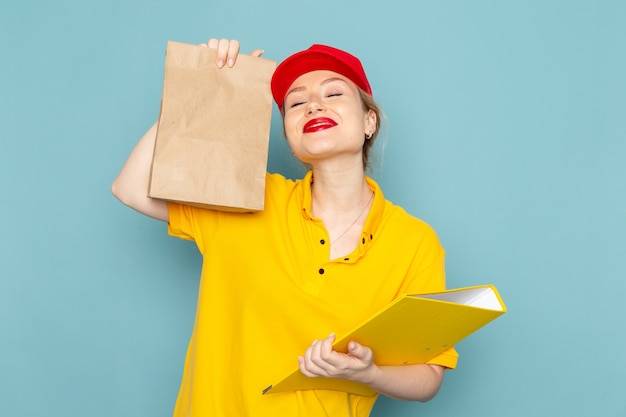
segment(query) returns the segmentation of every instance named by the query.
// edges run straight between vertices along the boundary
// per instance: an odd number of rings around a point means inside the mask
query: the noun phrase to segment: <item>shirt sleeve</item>
[[[409,292],[422,292],[420,293],[442,291],[446,289],[445,263],[445,251],[442,246],[436,233],[429,225],[422,223],[423,229],[423,238],[417,250],[414,277],[409,286]],[[458,354],[455,349],[451,347],[427,362],[428,364],[439,365],[449,369],[454,369],[458,361]]]
[[[168,228],[168,233],[172,236],[188,240],[195,240],[193,234],[193,228],[192,228],[189,220],[189,216],[184,213],[184,206],[178,203],[168,202],[167,204],[169,217]]]
[[[222,213],[216,210],[206,209],[187,205],[173,202],[168,202],[168,213],[169,217],[168,228],[168,233],[172,236],[187,240],[191,240],[195,242],[201,252],[204,253],[212,237],[218,229],[221,222]]]
[[[439,365],[444,367],[448,369],[453,369],[456,367],[458,360],[458,354],[454,348],[451,348],[438,355],[434,358],[427,362],[427,364],[435,365]]]

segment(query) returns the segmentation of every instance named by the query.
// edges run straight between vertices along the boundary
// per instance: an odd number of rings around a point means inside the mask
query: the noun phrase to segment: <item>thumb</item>
[[[353,341],[350,341],[348,347],[349,353],[353,356],[359,359],[364,359],[367,354],[367,349],[363,346],[357,342]]]
[[[264,50],[260,49],[254,49],[256,50],[252,51],[250,55],[254,57],[260,57],[264,52]]]

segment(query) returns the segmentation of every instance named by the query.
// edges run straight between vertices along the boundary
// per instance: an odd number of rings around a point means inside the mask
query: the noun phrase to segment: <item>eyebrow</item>
[[[331,82],[337,81],[341,81],[347,84],[346,80],[342,78],[338,77],[333,77],[326,79],[320,83],[320,85],[324,85]],[[302,91],[306,89],[306,87],[302,86],[300,87],[296,87],[288,91],[286,95],[285,94],[285,98],[292,93]]]

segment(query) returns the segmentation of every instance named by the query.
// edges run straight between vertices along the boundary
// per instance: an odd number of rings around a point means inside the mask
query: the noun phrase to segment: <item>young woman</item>
[[[385,199],[379,185],[365,174],[370,148],[380,128],[379,110],[372,97],[372,90],[359,59],[348,53],[325,45],[314,45],[285,59],[277,68],[271,82],[272,94],[283,117],[285,134],[294,155],[311,169],[301,180],[291,181],[278,174],[267,174],[265,210],[252,214],[238,214],[197,208],[145,198],[156,129],[154,125],[137,144],[112,187],[113,194],[124,203],[147,215],[167,222],[170,235],[195,241],[204,258],[195,326],[186,357],[183,379],[174,416],[368,416],[377,397],[326,390],[309,390],[263,395],[261,390],[290,373],[297,364],[304,376],[342,378],[366,384],[376,391],[396,399],[426,401],[437,395],[445,370],[456,366],[457,355],[453,348],[424,365],[378,366],[370,348],[351,341],[347,353],[332,350],[334,335],[346,332],[401,294],[444,290],[444,252],[433,229]],[[217,66],[226,71],[235,64],[239,51],[239,42],[213,39],[206,46],[217,49]],[[262,51],[256,50],[251,55],[260,56]]]

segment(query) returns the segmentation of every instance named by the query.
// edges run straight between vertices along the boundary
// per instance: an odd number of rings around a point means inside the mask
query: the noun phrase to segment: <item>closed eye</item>
[[[294,108],[304,104],[305,102],[303,101],[301,102],[295,102],[293,103],[288,107],[293,108]]]

